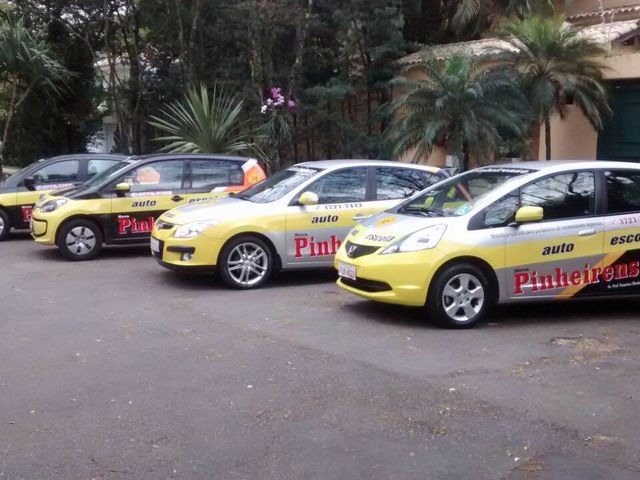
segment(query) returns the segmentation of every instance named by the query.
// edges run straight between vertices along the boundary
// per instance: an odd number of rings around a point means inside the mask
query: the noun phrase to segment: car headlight
[[[192,238],[197,236],[209,227],[217,225],[219,222],[219,220],[210,220],[206,221],[195,222],[191,223],[180,226],[175,232],[173,236],[176,238]]]
[[[413,233],[384,249],[380,254],[389,254],[401,252],[411,252],[431,249],[436,247],[444,234],[446,229],[446,225],[434,225]]]
[[[44,213],[52,212],[56,210],[60,207],[64,205],[68,202],[68,200],[63,198],[64,199],[57,199],[48,201],[41,206],[39,208],[40,211]]]

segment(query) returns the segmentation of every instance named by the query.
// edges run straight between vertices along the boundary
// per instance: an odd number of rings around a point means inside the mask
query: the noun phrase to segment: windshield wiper
[[[446,216],[446,213],[442,210],[434,208],[428,207],[405,207],[400,210],[399,213],[404,213],[431,217],[432,216]]]
[[[252,201],[250,196],[245,194],[241,192],[236,192],[238,193],[233,193],[229,196],[234,196],[232,197],[237,198],[245,200]]]

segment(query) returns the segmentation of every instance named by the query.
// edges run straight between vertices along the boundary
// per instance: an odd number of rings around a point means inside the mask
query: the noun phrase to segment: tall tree
[[[486,160],[496,153],[503,142],[503,135],[522,136],[527,130],[529,120],[526,100],[514,75],[504,68],[482,68],[476,60],[460,56],[454,56],[444,61],[430,60],[423,64],[426,79],[413,81],[401,76],[396,82],[406,93],[390,104],[390,114],[394,117],[388,135],[396,157],[413,151],[413,161],[416,162],[428,155],[434,148],[441,147],[454,154],[463,162],[461,166],[463,170],[467,168],[467,156],[471,152]]]
[[[50,46],[46,40],[36,37],[26,28],[22,22],[10,19],[0,26],[0,81],[2,88],[5,114],[3,120],[2,135],[0,141],[0,174],[2,170],[2,156],[7,144],[11,127],[15,114],[34,91],[52,95],[59,94],[68,75],[67,69],[54,57]]]
[[[606,52],[603,47],[581,35],[579,29],[564,25],[563,17],[544,18],[533,17],[523,20],[516,20],[509,23],[499,33],[511,48],[503,48],[498,58],[502,64],[514,68],[519,74],[538,126],[544,125],[545,137],[545,152],[547,161],[551,158],[551,116],[557,114],[564,118],[569,102],[577,105],[596,129],[602,129],[603,116],[610,114],[607,91],[604,80],[604,67],[598,59],[603,57]]]
[[[507,17],[522,19],[537,13],[550,13],[553,9],[553,0],[456,0],[451,5],[452,11],[451,24],[455,33],[459,35],[474,36],[488,29],[494,28],[502,18]]]

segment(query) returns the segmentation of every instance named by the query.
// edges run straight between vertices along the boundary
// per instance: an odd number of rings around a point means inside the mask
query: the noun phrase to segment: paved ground
[[[18,236],[0,246],[0,479],[167,479],[640,479],[640,300],[499,308],[486,326],[470,331],[445,331],[423,322],[421,310],[383,306],[351,297],[334,286],[332,272],[282,275],[270,288],[248,292],[228,291],[210,277],[186,277],[162,270],[142,249],[110,249],[96,262],[72,264],[61,260],[56,251],[35,245],[25,236]]]

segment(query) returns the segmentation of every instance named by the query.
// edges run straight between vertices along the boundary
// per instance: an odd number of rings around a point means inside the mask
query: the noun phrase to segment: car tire
[[[82,219],[78,219],[70,221],[63,225],[58,234],[57,245],[63,257],[71,261],[86,261],[95,259],[102,250],[103,236],[101,231],[97,224],[91,221]]]
[[[218,268],[219,275],[227,286],[236,289],[251,289],[260,287],[269,280],[274,270],[274,255],[270,246],[259,237],[246,235],[232,239],[222,249],[219,257]]]
[[[492,302],[492,290],[484,272],[473,264],[465,263],[459,263],[447,267],[437,275],[431,286],[426,303],[428,317],[444,327],[459,329],[471,328],[483,320]]]
[[[0,241],[6,240],[8,237],[11,230],[11,222],[9,216],[4,210],[0,209]]]

